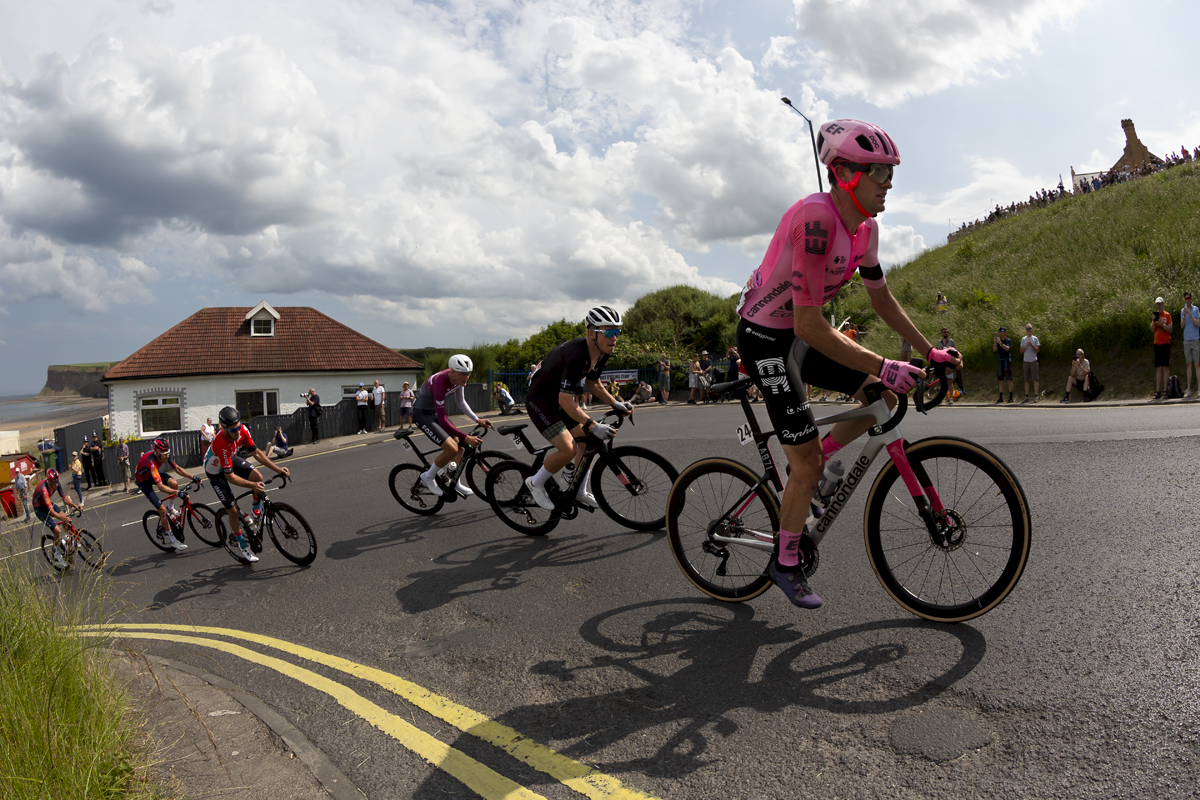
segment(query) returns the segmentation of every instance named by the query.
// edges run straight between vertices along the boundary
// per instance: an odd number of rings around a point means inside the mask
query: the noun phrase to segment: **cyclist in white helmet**
[[[461,411],[477,424],[489,428],[493,426],[489,420],[479,418],[466,403],[464,387],[473,371],[473,362],[466,354],[455,354],[450,357],[447,368],[427,379],[417,396],[413,409],[413,423],[433,442],[444,449],[434,460],[427,471],[421,475],[421,479],[433,494],[441,496],[442,492],[436,481],[436,474],[452,461],[460,461],[464,451],[459,441],[478,447],[482,440],[457,429],[450,421],[446,411],[446,398],[453,395]],[[460,478],[456,488],[464,497],[474,494],[464,481],[465,473]]]
[[[934,350],[889,291],[878,256],[878,227],[873,217],[883,211],[894,168],[900,163],[898,150],[888,134],[875,125],[857,120],[837,120],[821,125],[817,143],[820,160],[827,166],[831,190],[806,196],[785,213],[760,266],[752,274],[739,299],[738,349],[747,372],[760,390],[792,471],[782,501],[777,552],[769,567],[773,578],[794,605],[814,609],[824,602],[810,589],[799,566],[799,548],[812,498],[827,458],[863,433],[874,423],[869,419],[840,422],[820,441],[806,394],[806,384],[814,384],[864,400],[863,386],[881,380],[889,391],[908,393],[920,372],[912,364],[883,358],[837,332],[821,314],[821,307],[859,270],[872,306],[879,317],[930,361],[944,362],[960,370],[963,364],[955,350]],[[888,406],[895,406],[895,394],[886,392]]]
[[[614,427],[593,421],[576,402],[576,392],[582,387],[623,415],[633,414],[633,405],[616,399],[600,382],[599,378],[620,334],[621,315],[611,307],[599,306],[590,310],[585,320],[587,331],[584,337],[569,341],[553,349],[542,361],[531,378],[525,406],[531,420],[547,441],[554,445],[555,451],[546,455],[542,468],[526,482],[535,501],[547,511],[555,507],[545,487],[546,482],[566,466],[581,461],[584,449],[575,447],[574,438],[582,432],[606,441],[616,433]],[[593,509],[597,504],[589,488],[589,481],[585,476],[576,498]]]

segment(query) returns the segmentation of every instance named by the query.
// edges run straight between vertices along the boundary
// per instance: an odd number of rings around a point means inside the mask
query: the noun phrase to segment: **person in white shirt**
[[[356,394],[358,422],[360,428],[357,434],[363,434],[367,433],[367,408],[370,398],[370,394],[365,387],[365,383],[360,382],[358,390]]]
[[[381,433],[385,427],[385,422],[384,405],[386,392],[384,388],[380,383],[376,378],[372,392],[374,398],[376,431]]]
[[[1185,357],[1185,368],[1187,388],[1183,396],[1186,398],[1191,396],[1192,373],[1196,373],[1198,385],[1198,394],[1200,394],[1200,307],[1193,305],[1191,291],[1186,291],[1184,295],[1184,306],[1180,313],[1180,323],[1183,330],[1183,346]]]
[[[1085,402],[1089,399],[1091,371],[1090,361],[1084,357],[1083,349],[1077,349],[1075,360],[1072,362],[1064,396],[1060,403],[1070,403],[1070,392],[1077,387],[1084,395]]]
[[[211,445],[216,432],[211,417],[206,419],[206,423],[202,426],[200,430],[202,438],[206,446]]]
[[[1022,403],[1038,402],[1038,396],[1040,392],[1038,354],[1040,350],[1040,340],[1033,333],[1033,324],[1026,324],[1026,336],[1021,339],[1020,350],[1022,354],[1025,388],[1025,398]],[[1031,400],[1029,393],[1029,388],[1031,380],[1034,388],[1034,393]]]

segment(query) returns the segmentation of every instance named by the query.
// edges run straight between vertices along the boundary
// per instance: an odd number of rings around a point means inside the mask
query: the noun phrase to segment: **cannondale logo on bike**
[[[871,463],[866,457],[860,456],[844,480],[840,489],[835,495],[833,500],[826,509],[825,513],[817,523],[816,532],[823,535],[836,518],[840,509],[845,503],[856,486],[864,476]]]

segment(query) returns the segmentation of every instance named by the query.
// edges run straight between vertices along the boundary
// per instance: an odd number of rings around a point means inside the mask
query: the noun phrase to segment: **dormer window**
[[[275,332],[274,328],[275,322],[279,320],[280,316],[264,299],[245,315],[245,319],[251,322],[250,332],[252,337],[273,337]]]

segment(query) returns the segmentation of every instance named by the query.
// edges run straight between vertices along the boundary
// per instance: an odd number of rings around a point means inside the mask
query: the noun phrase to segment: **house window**
[[[163,432],[182,431],[182,418],[179,396],[147,396],[139,399],[139,411],[143,436],[148,436]]]
[[[351,386],[342,386],[342,399],[355,399],[359,388],[356,384]]]
[[[273,390],[235,391],[235,405],[243,421],[248,421],[262,415],[275,415],[279,414],[278,403],[278,390]]]
[[[264,319],[255,319],[251,320],[251,336],[273,336],[274,332],[274,319],[269,317]]]

